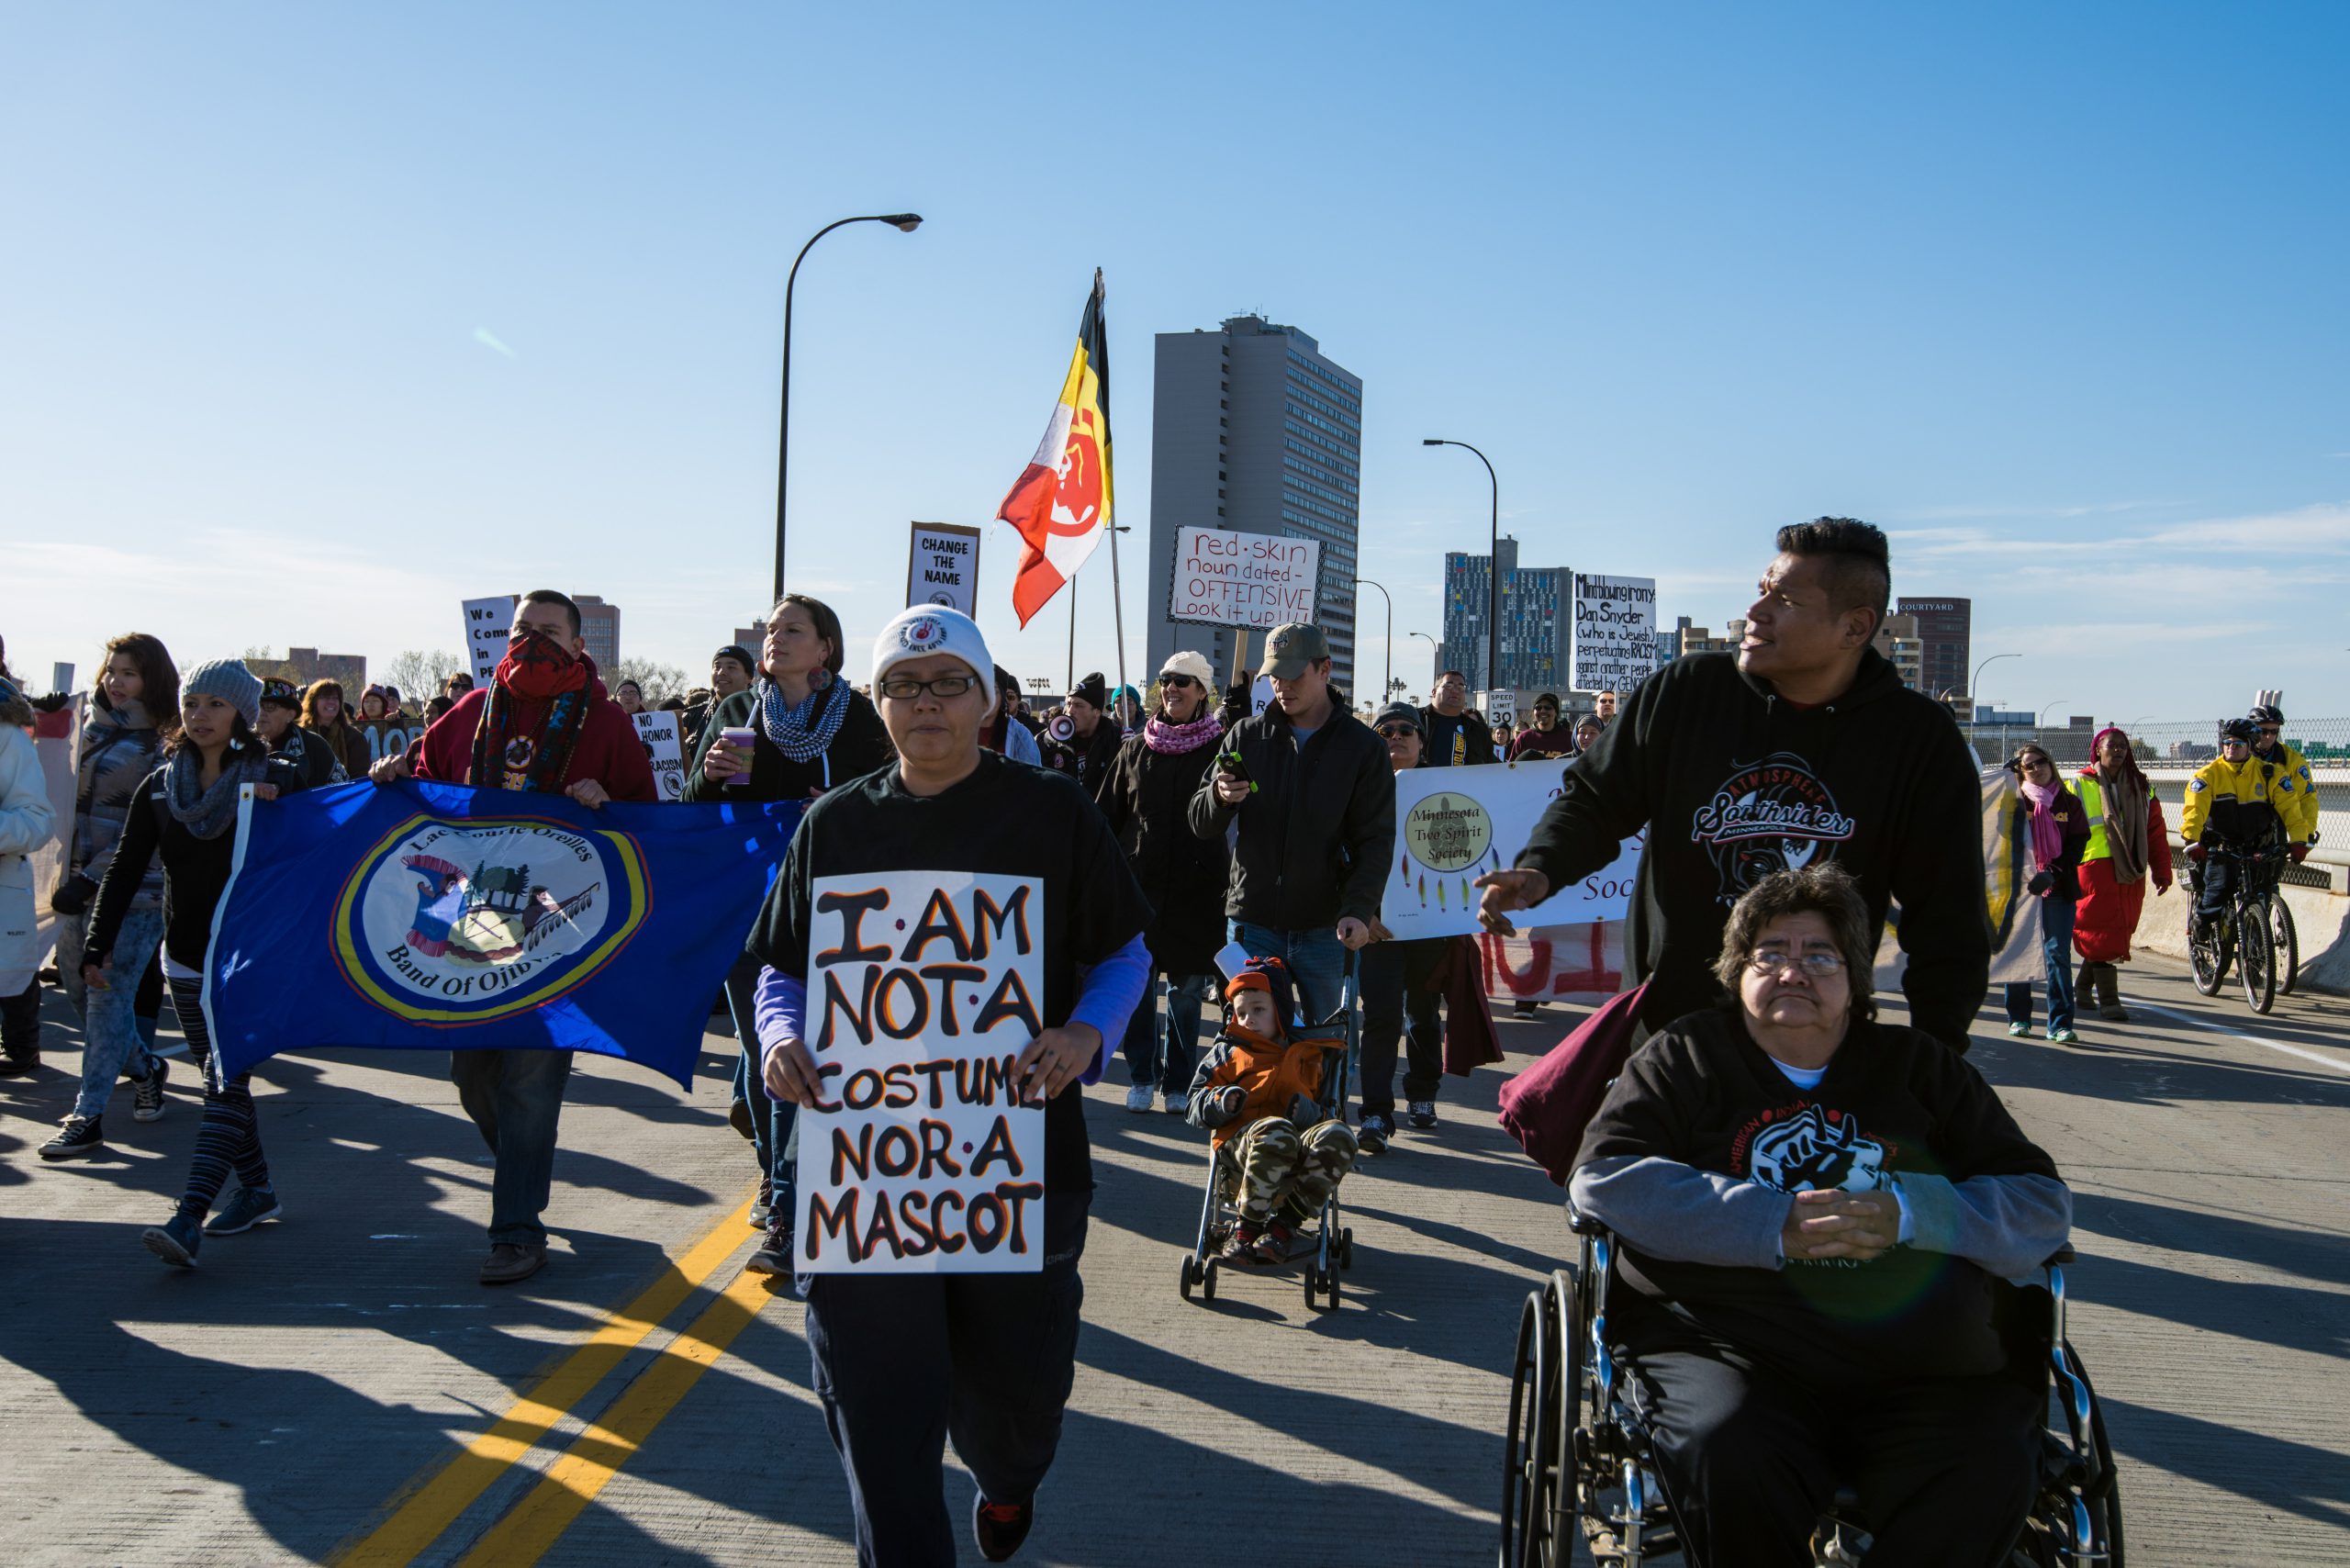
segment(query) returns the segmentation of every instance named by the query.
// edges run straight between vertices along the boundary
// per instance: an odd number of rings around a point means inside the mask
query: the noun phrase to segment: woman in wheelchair
[[[1619,1238],[1610,1332],[1632,1356],[1635,1399],[1692,1563],[1808,1566],[1813,1529],[1841,1485],[1855,1489],[1874,1540],[1871,1562],[1981,1566],[2002,1562],[2035,1496],[2042,1409],[2036,1364],[2012,1366],[1993,1316],[1995,1282],[2032,1272],[2066,1239],[2071,1198],[2048,1156],[2028,1140],[1975,1070],[1928,1035],[1876,1021],[1871,982],[1875,935],[1852,878],[1832,862],[1766,877],[1734,906],[1716,972],[1736,1003],[1680,1018],[1634,1054],[1585,1135],[1570,1188],[1573,1204]]]

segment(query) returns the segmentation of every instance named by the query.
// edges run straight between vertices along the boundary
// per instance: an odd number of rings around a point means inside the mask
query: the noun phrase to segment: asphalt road
[[[195,1274],[168,1271],[136,1239],[167,1215],[185,1171],[198,1106],[185,1070],[164,1121],[140,1126],[118,1091],[104,1159],[45,1167],[32,1152],[67,1105],[79,1052],[61,1000],[51,995],[49,1071],[0,1088],[0,1560],[19,1568],[188,1564],[837,1564],[850,1562],[845,1489],[811,1393],[798,1302],[746,1274],[749,1149],[722,1122],[732,1040],[715,1037],[692,1096],[626,1065],[581,1059],[565,1115],[548,1270],[505,1292],[477,1286],[488,1162],[434,1054],[329,1054],[270,1063],[255,1088],[285,1221],[207,1245]],[[1492,1559],[1508,1358],[1520,1300],[1566,1249],[1554,1190],[1494,1126],[1495,1089],[1573,1016],[1554,1006],[1539,1024],[1505,1024],[1511,1061],[1449,1086],[1444,1123],[1348,1179],[1358,1256],[1339,1314],[1310,1314],[1293,1278],[1227,1278],[1213,1308],[1179,1300],[1175,1272],[1197,1215],[1204,1142],[1169,1116],[1127,1114],[1114,1081],[1090,1094],[1099,1171],[1076,1395],[1025,1562],[1054,1564],[1483,1564]],[[2147,1004],[2131,1026],[2087,1025],[2078,1048],[2009,1039],[1986,1013],[1974,1057],[2065,1170],[2079,1198],[2073,1331],[2108,1406],[2137,1563],[2350,1563],[2350,1003],[2288,998],[2268,1019],[2196,996],[2176,969],[2141,965],[2127,990]]]

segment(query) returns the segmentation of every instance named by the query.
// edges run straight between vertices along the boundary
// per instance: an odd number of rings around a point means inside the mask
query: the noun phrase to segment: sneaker
[[[1244,1223],[1237,1226],[1228,1235],[1218,1255],[1220,1260],[1228,1264],[1252,1267],[1260,1261],[1256,1249],[1262,1235],[1262,1227]]]
[[[1385,1114],[1370,1114],[1362,1117],[1358,1132],[1358,1148],[1365,1155],[1377,1155],[1385,1152],[1394,1133],[1393,1119]]]
[[[480,1282],[486,1285],[503,1285],[526,1280],[543,1269],[546,1260],[546,1248],[543,1243],[532,1244],[499,1243],[493,1245],[479,1272]]]
[[[1438,1120],[1435,1102],[1428,1100],[1416,1100],[1408,1103],[1406,1115],[1407,1125],[1416,1129],[1425,1130],[1436,1127]]]
[[[754,1252],[744,1265],[747,1271],[765,1275],[788,1277],[793,1274],[794,1232],[793,1217],[788,1209],[775,1214],[769,1223],[759,1249]]]
[[[972,1518],[972,1535],[984,1559],[994,1563],[1007,1561],[1015,1553],[1030,1533],[1034,1521],[1034,1504],[1008,1505],[993,1504],[975,1493]]]
[[[2074,1030],[2067,1028],[2053,1028],[2048,1031],[2047,1039],[2052,1043],[2066,1045],[2077,1043],[2077,1037]]]
[[[1130,1087],[1125,1095],[1125,1105],[1127,1112],[1138,1114],[1148,1112],[1153,1106],[1155,1096],[1153,1089],[1148,1084],[1136,1084]]]
[[[756,1194],[749,1212],[749,1223],[752,1228],[763,1230],[769,1223],[772,1215],[773,1197],[773,1182],[771,1177],[763,1176],[759,1181]]]
[[[1529,1020],[1539,1017],[1539,1004],[1526,1001],[1518,1001],[1513,1004],[1512,1014],[1516,1020]]]
[[[46,1160],[55,1161],[86,1157],[106,1147],[102,1130],[102,1116],[69,1116],[64,1122],[59,1134],[38,1150],[39,1157]]]
[[[2030,1034],[2031,1028],[2029,1022],[2011,1021],[2008,1026],[2008,1033],[2012,1037],[2021,1037]]]
[[[150,1251],[168,1263],[180,1268],[194,1269],[202,1237],[196,1220],[184,1215],[176,1215],[163,1226],[146,1228],[140,1238]]]
[[[204,1228],[207,1236],[227,1236],[243,1233],[264,1222],[282,1218],[282,1205],[272,1189],[259,1190],[240,1186],[221,1210]]]
[[[36,1072],[39,1066],[39,1058],[37,1051],[29,1055],[11,1053],[0,1058],[0,1078],[23,1076]]]
[[[1163,1109],[1166,1114],[1179,1117],[1185,1116],[1188,1112],[1188,1097],[1183,1092],[1169,1091],[1163,1095]]]
[[[1289,1260],[1294,1233],[1286,1223],[1278,1219],[1270,1223],[1253,1247],[1254,1260],[1261,1265],[1281,1266]]]
[[[168,1078],[168,1062],[164,1058],[155,1058],[151,1074],[145,1079],[135,1081],[133,1119],[141,1123],[151,1123],[160,1119],[164,1111],[163,1091]]]

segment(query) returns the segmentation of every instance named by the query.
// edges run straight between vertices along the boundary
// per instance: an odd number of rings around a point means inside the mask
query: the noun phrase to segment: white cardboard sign
[[[975,616],[977,609],[977,573],[981,529],[952,524],[913,522],[911,533],[907,605],[933,604]]]
[[[466,644],[476,686],[487,686],[493,678],[498,666],[505,655],[510,634],[514,604],[508,595],[463,600]]]
[[[639,736],[646,749],[662,801],[681,801],[685,773],[677,713],[669,711],[649,711],[631,715]]]
[[[811,887],[805,1042],[817,1065],[823,1100],[800,1112],[795,1267],[799,1272],[918,1273],[1036,1271],[1042,1269],[1045,1109],[1021,1103],[1011,1074],[1019,1056],[1042,1030],[1045,886],[1039,879],[962,872],[915,871],[816,878]]]
[[[1561,792],[1565,763],[1546,761],[1405,770],[1396,775],[1396,858],[1389,868],[1380,919],[1398,939],[1476,934],[1479,877],[1509,867],[1528,841],[1542,812]],[[1627,839],[1614,863],[1583,881],[1555,890],[1542,904],[1509,916],[1519,928],[1624,919],[1645,838]]]
[[[1655,579],[1575,574],[1571,685],[1575,690],[1626,692],[1655,670]]]
[[[1187,526],[1177,531],[1169,612],[1170,621],[1251,628],[1315,622],[1321,545],[1319,542]]]

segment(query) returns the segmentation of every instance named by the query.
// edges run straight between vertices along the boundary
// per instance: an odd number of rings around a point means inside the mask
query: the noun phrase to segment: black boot
[[[2101,1019],[2113,1022],[2128,1022],[2130,1015],[2120,1001],[2118,991],[2118,970],[2114,964],[2108,962],[2098,965],[2097,998]]]

